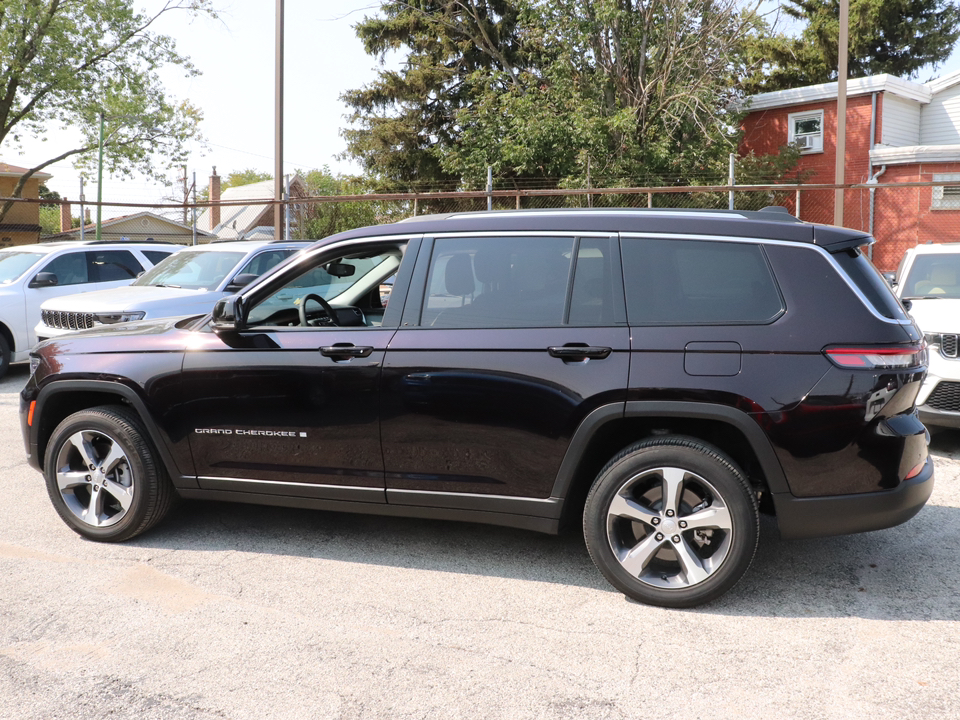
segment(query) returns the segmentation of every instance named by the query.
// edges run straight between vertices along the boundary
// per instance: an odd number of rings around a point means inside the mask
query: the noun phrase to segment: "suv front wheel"
[[[670,607],[690,607],[713,600],[734,586],[752,562],[758,539],[758,514],[756,498],[737,466],[719,450],[690,437],[663,436],[639,442],[624,449],[601,470],[588,495],[584,512],[584,535],[591,558],[610,583],[630,597],[648,604]]]
[[[64,420],[55,430],[46,449],[45,476],[48,493],[59,516],[78,534],[98,541],[123,541],[146,531],[165,516],[175,500],[175,491],[136,415],[122,407],[105,406],[75,413]]]

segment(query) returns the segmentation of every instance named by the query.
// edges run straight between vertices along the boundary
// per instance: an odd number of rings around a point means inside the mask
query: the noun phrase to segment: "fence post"
[[[488,166],[487,171],[487,210],[490,211],[492,210],[492,202],[493,198],[492,193],[493,189],[492,170],[492,166]]]
[[[194,205],[192,209],[192,245],[197,246],[197,220],[196,197],[196,174],[194,170],[192,175],[193,185],[192,189],[193,191],[193,203]]]
[[[285,176],[285,195],[284,218],[284,240],[289,242],[290,238],[290,178],[289,174]]]
[[[648,209],[652,208],[652,192],[648,192],[647,195],[647,207]]]
[[[735,184],[735,153],[729,153],[729,184],[731,188],[729,191],[729,210],[734,210],[735,200],[735,194],[732,188]]]
[[[517,191],[516,198],[516,209],[519,210],[521,209],[521,195],[519,191]]]
[[[800,202],[801,192],[799,186],[795,192],[795,213],[797,218],[800,219]]]

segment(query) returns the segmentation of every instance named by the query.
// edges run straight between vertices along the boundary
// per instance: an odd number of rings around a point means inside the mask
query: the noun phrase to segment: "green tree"
[[[434,147],[449,147],[459,136],[458,112],[475,101],[475,78],[489,79],[501,91],[522,81],[524,61],[519,57],[518,10],[515,2],[508,0],[387,0],[381,4],[380,15],[365,18],[355,28],[367,52],[382,59],[391,51],[405,54],[405,61],[400,70],[381,70],[376,80],[363,88],[345,93],[341,98],[353,111],[349,118],[352,126],[342,132],[348,144],[346,155],[359,161],[368,175],[377,179],[381,189],[450,189],[459,183],[459,174],[444,169]]]
[[[383,17],[367,18],[356,27],[368,50],[381,55],[391,50],[407,53],[400,70],[381,72],[377,82],[343,97],[354,110],[354,127],[345,132],[349,153],[382,182],[408,183],[415,188],[448,186],[483,187],[487,166],[492,166],[501,188],[504,183],[584,187],[589,171],[592,184],[703,184],[725,180],[728,154],[737,150],[739,119],[729,107],[741,94],[737,81],[760,63],[751,54],[757,37],[769,32],[755,9],[735,0],[520,0],[496,3],[474,0],[420,0],[414,3],[384,2]],[[746,165],[782,173],[798,156],[786,149],[781,163],[751,162]]]
[[[39,170],[73,156],[78,167],[88,170],[96,167],[100,113],[105,114],[104,167],[111,173],[130,174],[137,172],[159,179],[168,168],[185,160],[185,142],[196,136],[201,114],[193,105],[168,98],[156,71],[163,66],[178,66],[188,74],[198,74],[188,58],[177,53],[173,38],[150,30],[160,16],[177,11],[211,13],[209,0],[167,0],[158,11],[146,14],[135,11],[132,0],[0,0],[0,147],[19,147],[22,137],[40,137],[67,127],[80,132],[78,145],[32,166],[19,180],[12,195],[19,198],[27,180]],[[12,200],[0,205],[0,221],[10,209]]]
[[[886,73],[900,77],[916,77],[923,67],[940,65],[949,57],[960,35],[960,5],[950,0],[849,0],[849,33],[848,76],[854,78]],[[764,71],[746,80],[745,89],[752,93],[837,81],[839,22],[839,0],[787,0],[781,7],[786,15],[804,23],[800,37],[791,37],[781,34],[759,38],[753,52],[765,62]]]
[[[296,206],[296,237],[300,239],[320,239],[335,233],[397,219],[386,214],[381,204],[371,201],[350,201],[346,202],[321,202],[301,203]],[[309,171],[304,178],[308,197],[360,195],[370,191],[369,183],[362,178],[343,175],[334,175],[326,165],[323,169]]]

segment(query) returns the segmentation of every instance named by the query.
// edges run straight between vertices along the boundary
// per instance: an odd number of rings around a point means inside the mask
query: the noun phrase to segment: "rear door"
[[[629,333],[626,324],[617,241],[615,237],[553,234],[470,237],[440,237],[424,243],[400,328],[388,347],[383,367],[381,426],[388,502],[475,508],[477,496],[549,498],[563,457],[579,422],[601,404],[624,402],[628,370]]]

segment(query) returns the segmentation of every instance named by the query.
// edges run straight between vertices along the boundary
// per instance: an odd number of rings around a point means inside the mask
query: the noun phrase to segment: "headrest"
[[[474,275],[470,255],[465,253],[451,255],[446,265],[444,279],[446,290],[450,295],[461,296],[472,295],[475,291]]]

